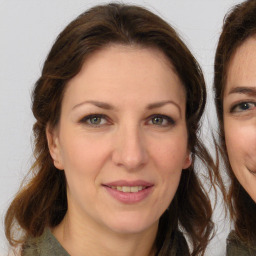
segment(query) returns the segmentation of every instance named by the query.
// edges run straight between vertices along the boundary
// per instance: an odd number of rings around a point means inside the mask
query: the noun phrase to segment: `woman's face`
[[[224,128],[228,155],[232,169],[238,180],[255,202],[256,202],[256,37],[251,37],[244,42],[236,51],[230,62],[227,74],[227,81],[224,93],[223,108],[224,106]]]
[[[91,56],[84,64],[80,72],[68,84],[64,95],[59,125],[55,130],[47,132],[51,154],[57,168],[64,169],[67,181],[68,215],[71,218],[81,219],[86,223],[102,228],[106,228],[119,233],[136,233],[157,226],[159,218],[168,207],[174,196],[178,186],[182,170],[189,167],[190,163],[189,153],[187,147],[187,133],[185,115],[185,107],[186,101],[184,88],[180,80],[163,54],[156,50],[128,46],[114,45],[99,51]]]

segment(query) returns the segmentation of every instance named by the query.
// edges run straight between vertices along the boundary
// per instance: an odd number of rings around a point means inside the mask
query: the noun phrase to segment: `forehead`
[[[157,100],[161,97],[167,97],[168,95],[175,94],[185,99],[185,91],[184,87],[175,71],[175,69],[167,58],[160,50],[152,48],[145,48],[138,46],[114,45],[110,45],[96,52],[87,58],[80,72],[72,79],[68,83],[65,94],[69,93],[76,94],[76,97],[101,97],[107,100],[110,96],[112,101],[122,97],[126,98],[129,96],[138,98],[145,94],[153,100]]]
[[[112,58],[112,65],[115,62],[120,62],[125,59],[127,60],[132,59],[137,56],[142,58],[137,58],[136,65],[141,65],[141,70],[144,70],[144,67],[148,66],[148,70],[154,71],[152,67],[150,70],[150,66],[154,65],[161,69],[166,68],[170,69],[178,76],[177,72],[170,59],[159,49],[155,47],[145,46],[137,44],[133,44],[129,45],[116,43],[110,43],[92,54],[86,59],[83,65],[82,69],[88,68],[88,66],[92,66],[93,64],[101,62],[104,66],[104,59],[107,63],[109,57]]]
[[[228,93],[233,87],[240,86],[255,87],[256,85],[256,37],[254,36],[247,39],[236,49],[235,53],[231,57],[227,72],[227,77],[226,86],[224,94]]]

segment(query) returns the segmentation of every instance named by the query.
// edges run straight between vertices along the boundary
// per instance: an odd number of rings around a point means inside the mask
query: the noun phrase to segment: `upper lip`
[[[111,182],[102,184],[109,187],[126,186],[131,186],[129,187],[138,186],[149,187],[154,185],[153,183],[142,180],[126,181],[128,180],[119,180]]]

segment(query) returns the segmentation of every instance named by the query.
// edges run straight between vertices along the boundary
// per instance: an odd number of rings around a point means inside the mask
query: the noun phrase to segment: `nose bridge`
[[[113,159],[116,164],[121,165],[128,169],[135,169],[146,163],[147,159],[147,153],[144,136],[142,129],[139,125],[133,124],[125,124],[120,126],[116,135],[116,145],[115,149],[113,153]]]

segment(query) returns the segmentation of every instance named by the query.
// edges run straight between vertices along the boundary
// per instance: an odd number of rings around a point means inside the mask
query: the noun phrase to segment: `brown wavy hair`
[[[214,80],[215,102],[219,124],[219,142],[217,146],[223,158],[229,179],[230,177],[230,184],[224,196],[225,196],[226,202],[230,212],[231,217],[234,222],[235,230],[240,239],[249,245],[254,241],[256,241],[256,204],[241,185],[234,174],[231,167],[228,159],[227,150],[225,142],[224,126],[223,121],[223,96],[225,88],[230,60],[235,53],[238,47],[242,45],[245,40],[256,35],[256,0],[249,0],[235,6],[225,17],[223,28],[218,44],[215,57],[215,62],[214,67],[215,71]]]
[[[53,46],[44,64],[41,76],[35,85],[32,97],[33,102],[32,109],[36,121],[33,128],[35,148],[34,147],[35,162],[31,170],[33,175],[29,182],[19,191],[8,209],[5,220],[5,232],[10,244],[14,246],[25,241],[28,236],[36,237],[41,235],[45,227],[55,227],[61,222],[67,210],[66,183],[64,173],[55,168],[48,149],[46,134],[46,125],[53,127],[59,123],[61,105],[65,87],[68,81],[78,74],[83,64],[90,55],[110,44],[137,45],[141,47],[157,48],[166,55],[184,85],[186,92],[186,114],[189,148],[192,154],[192,164],[189,169],[182,172],[180,183],[175,196],[168,209],[161,217],[155,243],[158,255],[169,255],[174,233],[180,228],[186,233],[192,246],[192,251],[190,255],[203,255],[207,245],[212,236],[213,224],[211,220],[212,210],[209,198],[200,181],[194,165],[195,159],[201,159],[206,170],[205,174],[208,180],[213,183],[214,162],[206,149],[198,138],[201,117],[203,113],[206,101],[206,88],[202,72],[197,62],[173,28],[158,16],[143,8],[135,6],[112,3],[110,4],[97,6],[83,13],[73,21],[61,32]],[[15,239],[15,233],[17,225],[23,230],[25,236]]]

